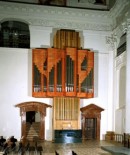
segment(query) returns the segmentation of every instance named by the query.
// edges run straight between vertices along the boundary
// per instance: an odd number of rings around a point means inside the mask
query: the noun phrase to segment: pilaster
[[[129,20],[123,25],[124,27],[124,31],[125,31],[127,35],[126,42],[126,114],[125,129],[126,131],[124,132],[129,132],[130,130],[129,117],[130,119],[130,94],[129,96],[130,92],[130,25]]]

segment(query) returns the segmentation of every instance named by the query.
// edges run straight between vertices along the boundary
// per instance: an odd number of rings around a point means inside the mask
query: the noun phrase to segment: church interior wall
[[[2,67],[1,74],[1,80],[0,80],[2,91],[1,89],[2,94],[1,98],[3,107],[3,112],[10,104],[12,111],[8,113],[7,113],[3,123],[2,121],[0,124],[1,128],[3,136],[8,136],[11,134],[16,135],[14,136],[20,137],[21,127],[21,123],[19,109],[15,108],[14,106],[19,103],[27,101],[38,101],[53,105],[52,104],[52,99],[40,98],[35,98],[31,96],[32,70],[32,66],[31,61],[32,57],[31,53],[31,49],[4,48],[0,48],[0,59],[1,59],[0,63]],[[113,121],[107,118],[109,118],[108,114],[108,110],[106,110],[108,106],[107,96],[108,94],[108,89],[107,91],[108,85],[108,73],[106,68],[108,68],[108,57],[109,55],[105,53],[96,52],[95,55],[95,86],[98,85],[98,86],[95,90],[95,97],[91,99],[82,99],[82,106],[86,106],[88,104],[93,103],[105,109],[105,110],[102,115],[101,124],[101,129],[102,127],[101,134],[101,139],[104,132],[105,133],[107,129],[107,126],[103,125],[106,124],[107,120],[109,121]],[[51,140],[52,138],[52,109],[48,108],[47,111],[46,121],[45,128],[45,136],[47,140]],[[46,45],[50,43],[50,38],[49,40],[48,38],[48,43],[44,38],[43,39],[42,43]],[[46,31],[43,31],[43,35],[49,38],[50,33],[44,33]],[[94,36],[88,38],[89,42],[93,42],[93,40]],[[31,44],[33,48],[37,45],[33,45],[33,41],[31,39]],[[94,48],[96,49],[100,48],[100,47],[97,42],[97,47]],[[37,38],[37,44],[40,39],[41,42],[41,38]],[[13,128],[15,124],[17,124],[17,128]],[[0,113],[1,117],[6,114]],[[7,122],[7,126],[4,125],[4,122],[6,122]],[[33,34],[33,30],[31,35],[35,34],[35,29]],[[36,46],[41,46],[41,44],[40,44]],[[7,94],[9,94],[9,98],[8,96]],[[10,118],[9,120],[7,119]],[[9,130],[10,132],[7,131]]]
[[[116,100],[112,93],[114,89],[113,82],[114,84],[113,70],[112,66],[114,62],[113,53],[108,50],[106,41],[106,37],[110,35],[110,25],[108,24],[108,27],[101,25],[101,27],[96,25],[92,28],[97,28],[97,31],[89,30],[85,30],[87,24],[83,27],[84,23],[75,25],[69,25],[68,20],[65,28],[64,25],[64,21],[63,24],[59,22],[53,26],[49,23],[46,27],[42,16],[40,25],[39,23],[40,19],[36,20],[36,16],[33,21],[32,15],[31,17],[23,15],[23,11],[21,16],[19,16],[19,20],[23,19],[26,21],[30,18],[29,22],[30,36],[31,37],[30,44],[30,49],[5,48],[0,48],[0,94],[0,106],[1,104],[0,113],[0,118],[2,118],[0,122],[0,132],[3,136],[8,137],[12,135],[19,139],[21,135],[21,121],[19,109],[14,107],[17,104],[26,101],[38,101],[53,105],[53,100],[49,98],[35,98],[31,96],[32,87],[32,69],[31,58],[32,60],[31,49],[34,48],[38,48],[49,47],[52,45],[52,41],[50,37],[53,33],[54,29],[66,28],[75,29],[81,31],[84,41],[82,42],[83,48],[87,48],[92,49],[95,53],[95,57],[94,72],[95,76],[94,79],[95,93],[94,98],[88,99],[81,99],[81,107],[85,106],[91,103],[93,103],[105,109],[101,114],[101,140],[106,131],[115,130],[115,128],[117,132],[121,132],[125,129],[123,125],[124,121],[123,115],[125,110],[116,112],[114,105],[118,104],[113,102]],[[52,109],[48,108],[47,113],[45,127],[45,140],[52,140],[53,135],[52,132]],[[9,19],[13,13],[10,16],[10,9],[5,13],[0,14],[0,20],[3,20],[8,13]],[[99,12],[99,17],[100,19],[99,23],[102,23],[103,19],[106,23],[108,14],[105,12],[102,20]],[[118,116],[122,118],[122,124],[114,124],[118,117]],[[89,29],[91,26],[91,19],[88,25]],[[13,16],[18,19],[17,15]],[[101,33],[100,29],[104,28]],[[111,20],[108,18],[108,22]],[[113,117],[113,113],[116,113]],[[6,109],[8,111],[5,113]],[[54,23],[54,20],[51,21]],[[117,130],[117,126],[119,127]],[[37,20],[38,22],[36,25]]]

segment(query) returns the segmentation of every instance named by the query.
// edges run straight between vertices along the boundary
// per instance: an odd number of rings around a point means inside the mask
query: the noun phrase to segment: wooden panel
[[[54,37],[53,42],[54,48],[66,49],[64,48],[69,47],[70,47],[79,48],[77,49],[81,48],[81,44],[80,39],[79,32],[77,32],[74,30],[60,29],[62,30],[58,30]]]
[[[47,63],[48,61],[47,72],[47,78],[48,76],[47,81],[48,86],[47,88],[48,92],[47,90],[47,96],[53,97],[56,96],[63,96],[65,88],[64,83],[65,83],[64,74],[65,70],[64,72],[64,54],[65,54],[64,50],[59,49],[49,48],[48,51],[48,56]],[[53,75],[52,77],[51,73],[53,69]]]
[[[93,82],[94,78],[94,52],[93,52],[86,50],[78,50],[78,88],[77,97],[88,98],[89,98],[93,97],[94,93],[94,80]]]
[[[60,96],[61,97],[66,96],[71,97],[88,98],[92,98],[94,95],[94,53],[90,51],[86,50],[78,50],[75,48],[66,48],[66,50],[59,49],[53,48],[50,48],[46,49],[34,49],[33,52],[33,77],[32,92],[32,96],[35,97],[56,97]],[[71,35],[74,36],[73,32]]]
[[[32,96],[35,97],[46,97],[47,85],[46,81],[47,77],[47,63],[46,65],[47,57],[47,50],[45,49],[33,49],[32,53],[33,55],[33,82],[32,86],[33,84],[32,90],[33,88],[32,92]]]
[[[65,66],[66,74],[65,73],[66,78],[65,83],[66,81],[65,85],[66,83],[66,93],[65,91],[66,94],[64,95],[69,96],[71,97],[76,96],[77,92],[76,94],[76,89],[77,77],[76,79],[77,75],[77,49],[75,48],[66,48]]]

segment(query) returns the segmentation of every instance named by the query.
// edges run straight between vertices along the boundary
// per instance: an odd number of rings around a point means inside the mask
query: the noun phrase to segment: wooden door
[[[97,129],[96,127],[97,125],[97,119],[95,118],[86,118],[85,123],[85,131],[86,129],[85,134],[86,139],[96,139],[97,135],[96,137],[97,130],[96,132]]]

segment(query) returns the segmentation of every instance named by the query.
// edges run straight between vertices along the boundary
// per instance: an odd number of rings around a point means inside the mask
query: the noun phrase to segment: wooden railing
[[[125,133],[123,134],[114,134],[114,140],[118,142],[121,142],[122,143],[124,147],[130,148],[130,133]]]
[[[122,143],[123,146],[129,148],[130,148],[130,133],[118,134],[119,133],[114,133],[110,135],[109,133],[109,138],[108,139],[115,142]],[[107,140],[107,139],[106,138],[106,140]]]
[[[123,143],[124,138],[123,134],[116,134],[115,132],[113,139],[116,143],[117,142]]]

